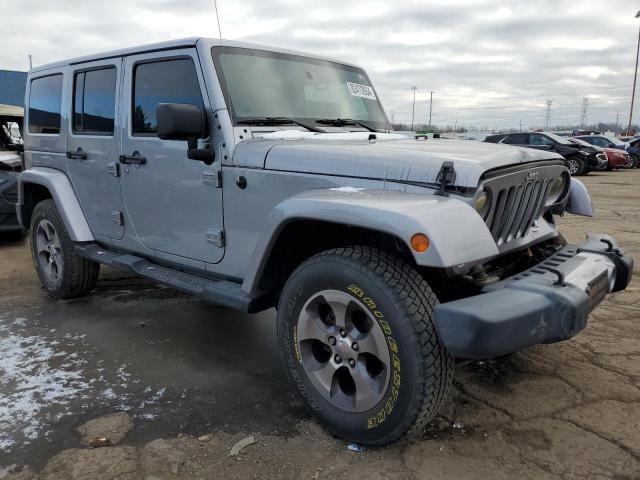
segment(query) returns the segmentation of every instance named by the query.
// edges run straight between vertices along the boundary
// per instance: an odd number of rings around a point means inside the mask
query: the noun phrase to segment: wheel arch
[[[296,195],[278,204],[274,209],[252,255],[242,289],[249,293],[265,290],[277,290],[292,271],[307,258],[328,249],[357,244],[363,244],[393,251],[418,267],[447,268],[469,262],[475,262],[498,255],[496,244],[482,219],[471,206],[460,200],[426,194],[411,194],[404,192],[380,190],[370,191],[347,191],[339,189],[318,189]],[[416,233],[424,233],[431,241],[428,251],[421,253],[410,250],[410,238]]]
[[[94,241],[94,237],[69,179],[63,172],[54,169],[43,167],[37,167],[21,172],[19,180],[19,199],[17,209],[18,218],[23,228],[29,228],[33,211],[38,203],[47,199],[52,199],[59,211],[71,239],[77,242],[83,242]]]

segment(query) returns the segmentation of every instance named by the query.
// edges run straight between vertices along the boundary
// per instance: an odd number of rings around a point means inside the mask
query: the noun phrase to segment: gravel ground
[[[58,303],[45,297],[36,280],[25,242],[4,240],[0,248],[0,479],[161,479],[258,478],[477,479],[640,479],[640,291],[636,278],[626,292],[612,295],[592,313],[588,328],[570,342],[533,348],[502,361],[459,363],[452,395],[422,441],[355,453],[320,429],[290,395],[275,352],[274,311],[251,316],[219,308],[116,272],[103,270],[96,292],[90,298]],[[581,242],[586,231],[612,233],[626,250],[640,260],[640,170],[589,174],[584,180],[593,195],[597,215],[592,219],[571,216],[561,219],[562,231],[571,243]],[[251,435],[256,441],[234,456],[228,456],[232,445]],[[111,445],[92,449],[86,443],[102,436],[111,439]]]

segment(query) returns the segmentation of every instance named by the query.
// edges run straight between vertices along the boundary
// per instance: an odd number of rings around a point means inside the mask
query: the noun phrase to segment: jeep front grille
[[[13,204],[17,204],[18,202],[18,186],[19,185],[15,184],[14,185],[8,188],[3,192],[3,196],[6,201]]]
[[[486,218],[486,223],[498,246],[516,239],[525,237],[536,220],[542,216],[552,181],[561,175],[567,169],[561,165],[547,165],[508,173],[489,178],[482,183],[482,188],[490,193],[491,205]]]

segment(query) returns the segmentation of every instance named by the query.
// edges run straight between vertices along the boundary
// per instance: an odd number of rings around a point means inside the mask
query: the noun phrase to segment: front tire
[[[396,256],[369,247],[351,247],[331,250],[315,256],[300,265],[288,280],[279,302],[278,315],[278,339],[283,366],[297,396],[330,432],[345,439],[367,445],[378,446],[390,443],[405,435],[416,437],[421,435],[429,421],[434,417],[446,396],[453,377],[453,359],[446,351],[436,332],[433,308],[438,300],[426,281],[413,268]]]
[[[579,176],[585,174],[586,166],[584,160],[576,157],[568,157],[565,162],[571,176]]]
[[[30,238],[31,250],[37,274],[43,287],[51,297],[58,299],[68,299],[84,296],[94,288],[99,274],[99,264],[81,257],[75,253],[73,242],[69,236],[63,221],[53,200],[49,199],[37,204],[31,218]]]

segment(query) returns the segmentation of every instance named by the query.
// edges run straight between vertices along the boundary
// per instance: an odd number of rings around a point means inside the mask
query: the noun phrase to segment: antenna
[[[219,12],[217,4],[217,0],[213,0],[214,6],[217,22],[218,29],[219,33],[220,45],[222,48],[222,36],[220,22]]]
[[[32,56],[33,55],[29,54],[28,53],[29,65],[30,71],[32,68]]]

